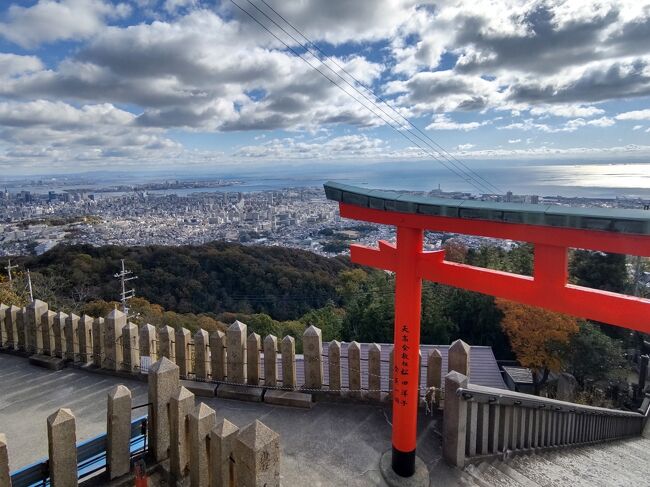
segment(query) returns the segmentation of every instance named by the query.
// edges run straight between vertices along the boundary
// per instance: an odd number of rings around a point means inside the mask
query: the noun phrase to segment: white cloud
[[[43,69],[43,65],[39,58],[35,56],[30,56],[18,55],[10,53],[0,53],[0,78],[23,74],[38,71]]]
[[[543,105],[541,106],[535,106],[530,109],[530,114],[535,116],[550,115],[569,118],[580,117],[589,117],[597,115],[601,115],[605,113],[604,110],[593,106],[573,105]]]
[[[457,149],[461,151],[466,151],[476,146],[474,145],[476,144],[467,143],[465,144],[461,144],[457,146]]]
[[[36,4],[30,7],[23,7],[16,5],[11,5],[8,10],[7,15],[8,22],[0,23],[0,35],[11,41],[24,47],[34,47],[40,44],[59,40],[80,39],[87,38],[101,30],[104,26],[106,19],[123,17],[129,14],[131,8],[125,3],[114,4],[101,0],[39,0]]]
[[[522,139],[518,139],[520,138],[516,139],[509,139],[508,142],[510,144],[515,144],[520,143]]]
[[[642,110],[638,110],[620,113],[614,117],[618,120],[650,120],[650,109],[644,109]]]
[[[644,127],[641,125],[635,125],[632,130],[635,131],[642,129]]]
[[[455,122],[443,114],[434,116],[432,123],[427,126],[425,130],[456,130],[467,131],[474,130],[489,123],[488,121],[476,122]]]

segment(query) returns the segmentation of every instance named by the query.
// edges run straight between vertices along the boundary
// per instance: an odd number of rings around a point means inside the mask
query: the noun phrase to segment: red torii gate
[[[397,241],[395,245],[380,240],[378,249],[357,245],[350,246],[352,262],[395,272],[395,302],[392,464],[393,471],[404,478],[415,474],[419,367],[419,358],[421,299],[421,283],[424,279],[614,325],[650,333],[650,300],[568,284],[568,248],[576,248],[650,257],[650,213],[638,210],[583,209],[541,205],[527,205],[427,198],[401,193],[365,189],[329,182],[325,184],[326,197],[339,202],[340,216],[347,218],[397,227]],[[534,245],[534,271],[531,277],[444,261],[444,251],[423,252],[423,230],[429,230],[529,242]]]

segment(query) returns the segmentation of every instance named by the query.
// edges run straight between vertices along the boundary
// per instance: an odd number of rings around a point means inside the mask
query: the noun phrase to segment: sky
[[[408,120],[450,154],[472,167],[506,161],[534,161],[539,164],[570,160],[617,162],[650,160],[650,2],[641,0],[497,1],[486,0],[415,2],[408,0],[243,0],[225,1],[179,0],[26,0],[0,2],[0,166],[5,174],[135,168],[248,166],[264,168],[287,162],[307,166],[347,163],[354,165],[382,161],[431,160],[431,148],[423,151],[417,138],[399,126]],[[371,105],[372,93],[388,104]],[[271,8],[292,24],[287,25]]]

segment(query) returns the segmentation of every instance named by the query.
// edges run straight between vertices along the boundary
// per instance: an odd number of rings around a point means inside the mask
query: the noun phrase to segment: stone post
[[[66,351],[66,347],[65,332],[66,322],[68,315],[60,311],[55,315],[54,322],[55,357],[60,358],[65,358]]]
[[[323,384],[322,338],[322,333],[320,329],[312,325],[305,330],[303,337],[303,359],[305,383],[304,387],[308,389],[321,389]]]
[[[360,399],[362,398],[361,383],[361,356],[360,345],[355,340],[347,346],[348,364],[349,388],[349,396],[353,398]]]
[[[381,346],[373,342],[368,351],[368,398],[375,401],[381,401],[382,396],[381,389]]]
[[[159,358],[165,357],[175,363],[176,362],[175,349],[175,332],[173,328],[169,326],[163,326],[159,328],[158,336],[159,334]]]
[[[171,397],[170,404],[170,468],[172,474],[177,481],[182,479],[187,474],[189,459],[189,415],[194,411],[195,405],[195,395],[185,388],[181,386],[177,394]]]
[[[463,340],[458,339],[451,344],[448,354],[448,372],[456,371],[465,376],[469,379],[470,363],[470,347]]]
[[[196,380],[207,381],[210,376],[210,368],[209,343],[209,337],[208,332],[202,329],[199,329],[194,336],[194,369]]]
[[[47,355],[53,356],[55,348],[54,323],[55,312],[49,310],[41,316],[41,330],[43,345],[43,353]]]
[[[264,374],[265,372],[264,382],[265,386],[272,387],[277,387],[277,349],[278,351],[277,337],[269,334],[264,340]]]
[[[5,310],[5,325],[8,339],[7,342],[10,349],[15,351],[18,347],[17,314],[20,308],[16,306],[12,305]]]
[[[48,304],[40,300],[35,299],[26,306],[26,319],[27,335],[28,339],[27,344],[27,352],[35,354],[43,354],[43,338],[41,328],[41,321],[42,317],[48,310]]]
[[[191,369],[191,332],[185,328],[175,331],[175,347],[176,362],[179,367],[179,370],[181,378],[186,379],[188,376]]]
[[[158,360],[157,353],[157,331],[156,327],[150,324],[145,324],[139,328],[139,341],[140,355],[145,356],[150,358],[151,364]]]
[[[234,446],[239,430],[233,423],[224,418],[213,429],[210,434],[210,455],[211,487],[229,487],[238,485],[235,476],[234,464],[231,460],[234,450]]]
[[[226,336],[222,331],[217,330],[210,335],[210,339],[211,367],[212,380],[221,381],[225,380],[227,372],[226,361],[227,357],[226,342]]]
[[[127,316],[121,310],[113,309],[105,320],[105,338],[104,342],[105,354],[103,362],[103,367],[110,370],[116,371],[121,369],[123,361],[122,332],[127,323]]]
[[[434,349],[429,355],[427,362],[427,388],[435,387],[434,401],[436,405],[440,405],[442,388],[441,389],[442,369],[442,357],[438,349]]]
[[[104,342],[105,340],[105,332],[104,330],[105,326],[104,322],[104,318],[100,317],[94,319],[93,324],[93,363],[97,368],[102,366],[103,359],[105,352]]]
[[[130,322],[123,327],[122,332],[123,366],[120,368],[134,374],[139,370],[140,362],[140,357],[138,345],[139,339],[138,326]]]
[[[329,391],[334,394],[340,395],[342,383],[341,364],[341,345],[339,341],[334,340],[329,343],[328,350]]]
[[[456,394],[457,388],[466,387],[468,383],[467,377],[455,371],[451,371],[445,377],[445,398],[443,422],[443,456],[446,461],[452,465],[460,468],[464,468],[465,456],[466,435],[467,419],[467,403]]]
[[[17,339],[18,349],[22,351],[26,350],[26,308],[18,308],[15,318],[17,333]]]
[[[86,364],[92,360],[92,355],[93,347],[92,336],[93,318],[84,314],[80,319],[78,325],[79,356],[79,360],[84,364]]]
[[[107,471],[111,480],[127,474],[130,470],[130,449],[131,425],[131,417],[132,397],[131,392],[125,385],[117,385],[108,392],[107,405],[107,424],[106,453]]]
[[[200,403],[196,411],[189,415],[190,457],[190,482],[192,487],[210,487],[210,470],[209,465],[210,453],[208,444],[211,430],[216,426],[216,415],[215,411],[204,403]]]
[[[75,487],[78,485],[77,470],[76,435],[75,418],[70,409],[62,408],[47,418],[48,447],[49,455],[49,471],[52,487]]]
[[[248,336],[247,341],[247,382],[251,385],[259,385],[260,381],[260,358],[261,340],[260,335],[253,332]]]
[[[282,379],[283,388],[288,389],[294,389],[297,384],[295,356],[295,338],[287,335],[283,339],[281,343],[282,363],[283,381]]]
[[[71,312],[66,319],[65,324],[64,332],[66,344],[66,360],[77,361],[79,354],[78,330],[79,318],[80,317]]]
[[[239,321],[235,321],[228,329],[226,333],[228,354],[227,358],[228,376],[228,382],[245,384],[247,371],[246,362],[246,346],[247,326]]]
[[[5,317],[8,306],[4,305],[5,304],[0,303],[0,348],[4,348],[8,346],[8,335],[7,328],[5,324]]]
[[[246,486],[280,487],[280,444],[279,435],[259,421],[255,421],[241,430],[235,441],[234,454],[237,485]]]
[[[179,367],[164,356],[150,367],[148,382],[148,399],[151,404],[149,420],[149,434],[150,448],[157,462],[167,459],[170,442],[170,424],[168,411],[171,398],[177,394],[180,388]]]
[[[6,437],[4,434],[0,433],[0,486],[11,487],[11,482],[9,464],[8,450],[7,446]]]

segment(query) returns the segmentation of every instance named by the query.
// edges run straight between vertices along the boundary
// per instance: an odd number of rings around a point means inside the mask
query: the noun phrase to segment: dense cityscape
[[[39,181],[31,184],[35,190],[5,191],[0,194],[0,255],[40,255],[63,241],[74,244],[140,246],[149,245],[197,245],[216,240],[306,249],[324,255],[333,255],[346,252],[350,241],[369,243],[394,237],[392,228],[354,223],[339,218],[336,204],[326,200],[321,187],[303,187],[251,192],[235,191],[240,181],[219,180],[208,181],[166,181],[135,186],[106,186],[93,189],[52,189]],[[492,200],[515,203],[632,208],[647,208],[648,200],[626,198],[608,199],[555,197],[513,194],[476,196],[469,193],[443,191],[439,187],[427,194],[437,197]],[[427,248],[438,248],[448,236],[437,234],[427,234]],[[474,248],[486,240],[481,238],[462,235],[462,244]]]

